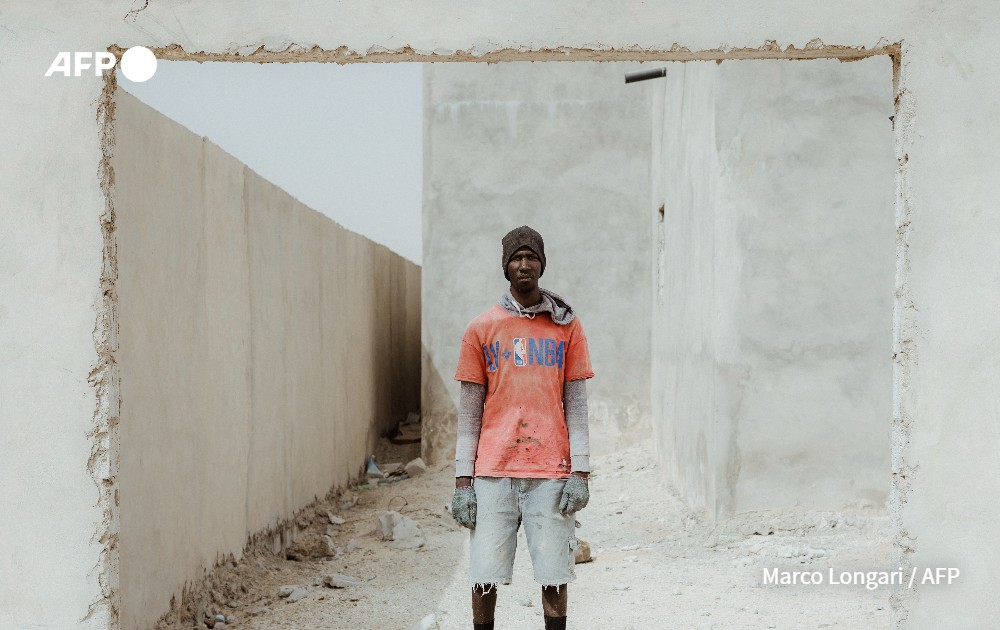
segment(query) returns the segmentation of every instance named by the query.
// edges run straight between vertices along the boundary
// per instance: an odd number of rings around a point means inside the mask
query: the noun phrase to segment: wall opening
[[[649,155],[647,161],[651,165],[646,174],[646,182],[651,192],[647,195],[647,204],[643,207],[640,216],[645,225],[644,232],[645,245],[642,251],[646,258],[645,277],[645,294],[650,313],[649,320],[655,326],[654,312],[657,306],[670,301],[671,295],[676,295],[676,291],[670,291],[671,287],[676,288],[676,283],[672,284],[666,274],[660,272],[669,268],[671,262],[669,246],[672,230],[676,223],[672,220],[676,211],[676,195],[670,195],[665,201],[657,198],[658,192],[663,192],[663,188],[657,189],[657,186],[666,185],[662,181],[658,183],[654,182],[657,165],[663,166],[666,162],[664,156],[670,149],[661,144],[658,150],[656,136],[652,133],[654,128],[665,120],[663,116],[668,104],[664,101],[658,102],[652,91],[660,87],[654,87],[649,93],[647,104],[647,117],[644,122],[650,132],[648,138]],[[853,59],[871,56],[875,54],[898,54],[898,50],[886,48],[880,51],[860,51],[844,48],[828,48],[817,48],[811,51],[794,50],[754,51],[729,51],[725,52],[711,51],[699,53],[691,53],[684,51],[672,53],[651,53],[643,60],[652,60],[657,59],[670,61],[677,60],[709,59],[766,58],[778,59],[827,57],[838,59]],[[703,482],[711,474],[717,487],[705,489],[703,496],[707,497],[714,492],[721,503],[713,504],[712,511],[720,505],[724,506],[718,513],[723,515],[744,510],[763,509],[767,507],[764,503],[755,503],[753,499],[746,499],[743,503],[739,497],[741,490],[739,486],[741,471],[747,470],[747,460],[743,459],[740,463],[740,468],[734,472],[731,464],[719,464],[724,461],[731,463],[731,459],[723,457],[716,460],[707,468],[701,471]],[[658,390],[656,378],[655,375],[647,385],[647,394],[652,400],[653,409],[649,412],[649,416],[640,420],[638,426],[628,427],[602,427],[611,433],[618,432],[617,438],[623,438],[627,441],[628,430],[634,430],[639,431],[652,428],[656,434],[655,438],[662,452],[668,452],[664,447],[664,440],[667,436],[663,427],[656,428],[656,414],[657,396],[661,396],[664,392]],[[259,53],[250,57],[252,61],[305,61],[309,60],[346,61],[334,53],[317,52],[319,53]],[[716,250],[721,251],[727,243],[731,243],[739,240],[741,230],[751,229],[746,227],[714,225],[710,226],[713,246]],[[733,435],[715,435],[705,439],[702,448],[707,452],[711,450],[718,453],[727,453],[731,455],[733,451]],[[426,373],[426,362],[433,359],[437,351],[435,347],[428,347],[428,326],[433,326],[425,311],[428,307],[426,298],[430,289],[426,283],[423,287],[425,316],[423,341],[424,345],[423,351]],[[752,390],[755,386],[759,391],[767,389],[768,385],[762,382],[755,384],[744,374],[730,374],[721,376],[717,374],[711,377],[711,381],[716,389],[725,379],[730,378],[742,383]],[[436,237],[435,228],[429,223],[424,226],[424,251],[431,256],[443,252],[444,245],[440,245],[435,252]],[[529,60],[533,57],[547,57],[549,53],[539,53],[519,55],[512,53],[501,60],[508,61]],[[213,56],[199,55],[189,55],[172,50],[160,52],[166,52],[165,58],[173,57],[179,59],[186,58],[202,60]],[[656,337],[650,327],[648,339],[652,339],[652,350],[648,360],[650,365],[656,362],[658,349]],[[722,100],[716,113],[723,112],[719,116],[719,120],[724,119],[726,113],[732,114],[733,107],[732,102]],[[521,120],[510,120],[510,108],[507,109],[507,124],[516,128],[525,122],[524,114],[519,112],[515,115]],[[894,225],[889,239],[884,245],[887,251],[896,253],[900,247],[892,239],[895,232]],[[443,109],[451,108],[451,116],[460,116],[460,110],[468,105],[454,103],[451,105],[443,104]],[[713,303],[709,308],[710,318],[715,316],[724,308],[718,303]],[[727,392],[720,406],[733,405],[732,392]],[[624,62],[628,60],[629,55],[608,55],[608,60],[615,60]],[[726,279],[713,273],[712,280],[721,287]],[[760,322],[766,322],[770,319],[766,314],[767,308],[757,315]],[[731,150],[732,144],[736,142],[736,134],[731,133],[727,141]],[[886,291],[888,297],[887,304],[892,304],[894,299],[890,292],[892,288],[887,286]],[[897,257],[894,264],[897,271],[906,264]],[[685,89],[687,94],[691,94],[694,88],[705,87],[696,85],[692,86],[688,85]],[[888,457],[884,464],[886,474],[884,481],[889,480]],[[780,493],[780,487],[775,487],[772,491],[763,492],[763,495]],[[358,61],[376,60],[377,55],[367,57],[359,57]],[[737,306],[729,304],[730,313],[736,313],[740,311]],[[571,277],[571,273],[567,271],[556,277],[561,279]],[[759,417],[766,419],[771,416],[770,412],[762,411]],[[427,190],[425,188],[425,217],[428,210]],[[592,298],[585,294],[582,303],[589,307],[588,301]],[[454,70],[445,64],[436,67],[441,68],[448,72]],[[747,496],[761,496],[761,492],[748,491]],[[731,337],[720,342],[716,340],[719,344],[734,343]],[[440,442],[445,445],[450,437],[445,433]],[[231,56],[219,55],[219,60],[231,60]],[[613,332],[609,337],[609,345],[613,344],[615,340]],[[890,405],[894,403],[890,392],[886,399]],[[505,219],[505,224],[516,217],[523,215],[514,215]],[[763,221],[757,229],[766,233]],[[724,299],[727,292],[720,289],[719,295]],[[719,413],[719,408],[713,403],[713,413]],[[766,442],[774,442],[765,436],[759,436]],[[697,83],[699,78],[689,78],[689,82]],[[729,64],[722,64],[719,69],[728,69]],[[628,243],[615,243],[615,245],[628,247]],[[441,360],[446,362],[448,358],[443,352]],[[886,334],[891,335],[888,331],[892,327],[891,322],[886,329]],[[681,112],[681,120],[687,121],[685,114]],[[484,149],[488,151],[495,148],[495,144]],[[888,423],[884,423],[883,428],[888,433]],[[718,424],[718,419],[713,417],[711,423]],[[738,173],[730,173],[735,179],[739,177]],[[891,390],[892,381],[885,383]],[[800,265],[800,271],[806,272],[806,268]],[[664,82],[659,86],[668,86],[670,83]],[[715,85],[712,89],[720,90],[719,85]],[[748,250],[746,256],[756,253]],[[883,492],[889,490],[886,482]],[[898,330],[894,333],[898,343]],[[424,395],[427,396],[427,388],[425,384]],[[691,503],[697,508],[697,500]],[[663,151],[660,155],[656,155],[657,150]],[[718,134],[714,141],[720,142]],[[731,229],[729,233],[722,234],[727,229]],[[780,257],[776,252],[771,251],[775,256]],[[720,129],[716,128],[713,132],[718,133]],[[579,239],[569,243],[579,243]],[[763,425],[767,425],[767,421],[761,421]],[[502,59],[483,59],[497,61]],[[690,116],[692,112],[688,111],[686,115]],[[586,289],[582,285],[577,289]],[[885,446],[889,446],[887,437]],[[502,95],[497,100],[504,100]],[[715,470],[707,471],[714,466]],[[662,213],[660,209],[661,203],[663,207]],[[739,189],[734,187],[731,192]],[[660,97],[667,98],[662,93]],[[440,201],[440,196],[434,200]],[[889,208],[883,208],[887,213]],[[436,340],[438,335],[432,335]],[[887,364],[887,370],[892,368]],[[633,58],[642,56],[637,54]],[[661,404],[668,404],[661,400]],[[785,435],[778,435],[779,439]],[[896,205],[900,204],[897,198]],[[656,375],[655,368],[652,374]],[[889,412],[884,415],[888,418]],[[438,189],[435,194],[440,194]],[[622,85],[621,90],[626,89]],[[442,207],[436,203],[436,207]],[[890,180],[889,186],[893,185]],[[719,241],[720,235],[723,240]],[[762,396],[761,400],[767,397]],[[794,457],[784,459],[794,459]],[[693,66],[698,64],[689,64]]]

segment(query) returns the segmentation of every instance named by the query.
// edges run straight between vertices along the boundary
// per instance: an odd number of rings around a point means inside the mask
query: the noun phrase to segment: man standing
[[[451,510],[457,522],[470,529],[470,573],[474,629],[493,630],[497,585],[511,583],[517,530],[523,522],[535,578],[542,586],[542,603],[546,630],[565,629],[568,598],[567,584],[574,579],[575,512],[585,507],[589,499],[589,439],[585,379],[593,377],[585,334],[571,307],[559,296],[538,286],[546,265],[542,236],[527,225],[514,229],[502,238],[502,270],[511,287],[495,306],[475,318],[464,332],[456,378],[461,384],[456,453],[456,487]]]

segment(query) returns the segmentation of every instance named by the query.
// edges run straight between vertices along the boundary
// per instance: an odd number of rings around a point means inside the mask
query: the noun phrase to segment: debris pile
[[[421,418],[417,412],[410,412],[406,418],[398,424],[394,433],[388,436],[390,443],[398,445],[420,443],[422,432]]]
[[[383,541],[390,541],[390,547],[397,549],[408,549],[422,547],[425,543],[419,526],[414,520],[395,511],[378,511],[376,517],[377,525]]]

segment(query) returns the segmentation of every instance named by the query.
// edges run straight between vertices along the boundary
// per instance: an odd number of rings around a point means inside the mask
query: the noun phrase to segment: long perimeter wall
[[[228,553],[239,557],[250,535],[276,529],[300,508],[357,474],[378,433],[419,405],[420,268],[308,208],[206,140],[195,135],[119,90],[117,96],[114,160],[120,330],[117,359],[121,372],[120,462],[119,467],[121,628],[146,628],[168,609],[171,597]]]

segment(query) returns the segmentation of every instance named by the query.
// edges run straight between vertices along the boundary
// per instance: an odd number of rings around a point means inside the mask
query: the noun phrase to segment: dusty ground
[[[577,580],[570,588],[569,628],[668,628],[888,628],[888,587],[868,590],[861,586],[762,586],[763,567],[803,570],[889,570],[889,527],[886,515],[868,506],[839,512],[746,513],[712,528],[694,518],[663,483],[648,451],[637,448],[595,459],[591,504],[578,515],[578,536],[591,544],[594,561],[577,565]],[[394,630],[414,627],[471,628],[467,577],[467,532],[458,528],[447,511],[453,485],[451,466],[441,466],[415,478],[369,489],[351,490],[316,507],[300,557],[314,552],[318,557],[295,561],[267,554],[248,558],[219,577],[214,595],[208,593],[204,609],[227,615],[233,621],[224,627],[250,630],[340,628]],[[500,588],[496,628],[542,628],[539,588],[534,584],[522,536],[512,585]],[[426,544],[418,549],[393,549],[377,532],[376,511],[392,509],[417,521]],[[379,462],[404,461],[416,454],[416,445],[396,447],[386,444],[380,446]],[[335,573],[355,577],[360,583],[339,590],[323,585],[323,577]],[[305,598],[294,602],[279,596],[281,586],[302,586]],[[160,628],[205,628],[176,614]],[[339,556],[327,557],[320,536],[328,531]],[[330,525],[327,510],[344,519],[344,525]],[[355,494],[360,498],[352,508],[339,507]],[[431,614],[437,626],[419,624]]]

